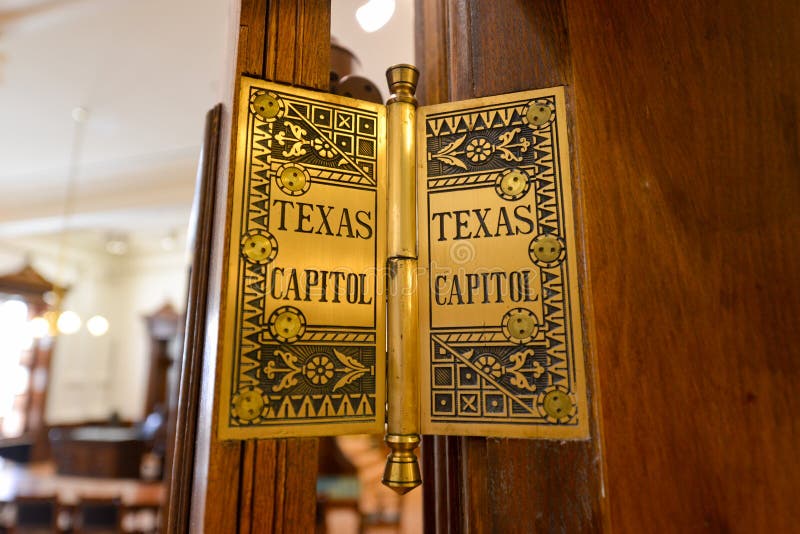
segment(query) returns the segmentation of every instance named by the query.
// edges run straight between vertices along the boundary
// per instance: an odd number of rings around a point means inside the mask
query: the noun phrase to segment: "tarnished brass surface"
[[[389,207],[389,239],[387,268],[388,286],[388,413],[386,442],[391,451],[387,461],[383,484],[402,494],[421,484],[419,467],[414,451],[419,442],[419,354],[418,307],[416,227],[416,179],[415,142],[416,101],[414,97],[418,75],[417,69],[409,65],[398,65],[387,69],[387,79],[392,95],[387,104]]]
[[[383,477],[382,483],[402,495],[413,489],[421,484],[421,473],[416,456],[413,451],[417,448],[420,442],[420,438],[418,434],[404,435],[387,434],[386,441],[391,450],[388,457]]]
[[[387,364],[388,386],[388,433],[398,435],[419,434],[419,335],[418,320],[417,260],[405,258],[390,258],[387,265],[388,281],[388,353]]]
[[[419,108],[417,147],[420,172],[418,190],[420,269],[421,404],[423,433],[509,437],[579,438],[588,436],[588,414],[577,278],[577,266],[563,88],[554,88]]]
[[[222,324],[219,435],[221,439],[323,435],[382,431],[385,418],[385,318],[383,269],[386,259],[385,110],[383,106],[242,77],[231,207],[230,232]]]
[[[383,482],[402,494],[421,483],[415,450],[421,433],[514,437],[579,438],[589,434],[563,88],[539,90],[416,109],[414,93],[419,73],[411,65],[397,65],[386,72],[392,95],[385,106],[242,78],[221,349],[223,353],[219,434],[222,439],[374,432],[382,428],[387,403],[386,440],[390,450]]]
[[[416,128],[416,100],[414,96],[419,72],[411,65],[398,65],[387,70],[387,79],[392,95],[386,106],[387,124],[388,195],[389,199],[388,212],[389,227],[388,232],[388,257],[398,257],[417,258],[416,199],[416,153],[415,146]]]
[[[538,127],[547,123],[552,115],[552,109],[544,103],[535,101],[529,103],[525,111],[526,118],[529,125]]]

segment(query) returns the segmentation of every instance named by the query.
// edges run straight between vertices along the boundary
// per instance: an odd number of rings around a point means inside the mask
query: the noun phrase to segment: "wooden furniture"
[[[158,534],[169,531],[162,529],[162,512],[160,507],[149,504],[141,504],[127,504],[123,505],[122,518],[122,528],[125,533],[136,534]]]
[[[87,497],[83,496],[75,507],[72,524],[72,531],[76,534],[114,534],[123,532],[122,522],[123,518],[122,506],[120,498]]]
[[[159,482],[145,482],[131,479],[97,478],[70,476],[58,474],[53,463],[36,463],[24,466],[0,459],[0,528],[4,527],[3,522],[14,516],[13,510],[17,505],[17,501],[29,499],[37,502],[43,500],[57,502],[59,522],[61,528],[71,527],[82,503],[100,503],[117,502],[120,509],[120,523],[125,532],[156,532],[159,528],[158,522],[161,508],[165,499],[164,485]],[[47,532],[54,532],[49,526]]]
[[[51,429],[50,436],[52,453],[59,474],[89,477],[116,478],[139,478],[142,456],[146,448],[146,440],[142,438],[139,429],[135,427],[117,427],[85,426],[66,429]]]
[[[19,496],[55,496],[60,503],[74,506],[84,496],[110,498],[119,497],[124,505],[161,506],[164,500],[164,485],[159,482],[146,482],[130,479],[93,478],[61,475],[57,473],[52,463],[36,463],[26,466],[22,466],[0,459],[0,502],[12,502]]]
[[[14,500],[15,518],[9,530],[13,534],[52,534],[58,530],[58,524],[59,506],[57,500],[54,496],[17,496]]]
[[[31,448],[29,459],[40,460],[46,459],[49,454],[46,423],[44,418],[49,380],[51,360],[56,339],[46,337],[41,339],[35,339],[30,349],[23,355],[22,362],[28,369],[28,383],[22,394],[18,395],[17,402],[23,424],[22,433],[23,441],[29,443]],[[53,292],[66,293],[67,289],[54,284],[33,268],[29,263],[17,271],[0,277],[0,294],[22,299],[28,306],[30,318],[41,316],[52,308],[46,301],[46,294]],[[0,435],[0,443],[4,436]]]
[[[147,393],[145,407],[145,414],[156,412],[166,413],[167,405],[170,396],[169,389],[169,373],[174,359],[171,352],[178,337],[181,317],[170,302],[166,302],[158,310],[144,317],[150,343],[150,362]]]

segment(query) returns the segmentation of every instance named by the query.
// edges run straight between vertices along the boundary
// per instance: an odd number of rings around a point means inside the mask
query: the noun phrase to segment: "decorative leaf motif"
[[[273,361],[269,361],[264,369],[265,376],[269,379],[273,379],[275,377],[276,371],[281,370],[276,367],[274,362]]]
[[[466,135],[464,135],[445,146],[445,147],[431,157],[439,160],[449,165],[461,168],[466,170],[467,168],[466,164],[454,156],[459,154],[463,154],[463,151],[455,152],[455,150],[461,146],[466,138]]]
[[[362,376],[366,372],[366,368],[365,370],[356,370],[349,373],[343,376],[336,383],[333,387],[332,391],[336,391],[341,388],[353,382]]]
[[[447,145],[441,150],[436,154],[449,154],[457,148],[462,145],[466,138],[466,134],[460,138],[455,140]]]
[[[461,168],[466,170],[467,166],[460,160],[452,156],[446,155],[440,155],[439,154],[432,156],[449,165]]]
[[[534,351],[530,349],[525,349],[516,352],[509,356],[509,360],[511,360],[515,365],[507,370],[510,372],[517,371],[522,368],[528,356],[534,355]]]
[[[264,369],[265,375],[270,379],[274,378],[277,372],[286,372],[279,384],[272,387],[272,392],[277,392],[297,384],[296,376],[302,369],[297,365],[298,359],[295,355],[287,351],[276,350],[274,354],[278,355],[287,366],[287,368],[278,368],[273,361],[268,362]]]
[[[291,130],[293,135],[296,140],[304,140],[304,138],[307,133],[307,131],[300,126],[293,123],[287,121],[286,124]],[[515,132],[520,130],[516,129]]]
[[[291,136],[285,131],[281,131],[276,134],[275,138],[282,146],[286,145],[287,141],[294,141],[294,142],[289,150],[284,150],[282,153],[284,157],[300,156],[306,154],[307,151],[302,147],[309,142],[304,139],[307,131],[300,126],[287,121],[285,124],[291,131]]]
[[[366,372],[367,368],[362,365],[359,361],[339,351],[334,348],[333,350],[334,354],[340,362],[348,368],[357,371],[362,372]]]
[[[534,350],[526,349],[517,352],[508,357],[513,362],[513,366],[505,370],[506,374],[510,375],[510,383],[519,388],[534,392],[537,390],[536,385],[528,381],[520,370],[526,362],[528,356],[534,355]],[[539,362],[535,361],[533,365],[534,369],[533,374],[536,379],[545,371]]]
[[[520,153],[526,152],[531,143],[524,137],[519,141],[517,143],[511,144],[515,135],[520,132],[520,128],[515,128],[512,130],[504,133],[500,135],[500,143],[493,148],[499,152],[502,159],[506,161],[511,161],[520,162],[523,158],[514,154],[508,149],[515,147],[520,147]]]
[[[535,384],[528,382],[522,373],[517,372],[509,373],[511,374],[510,383],[518,388],[527,390],[533,392],[537,389]]]
[[[281,358],[287,366],[293,370],[300,370],[297,364],[298,359],[295,355],[290,352],[278,350],[276,350],[275,354],[281,357]]]
[[[272,392],[277,392],[295,385],[297,384],[296,376],[300,371],[293,371],[293,372],[285,374],[278,385],[272,387]]]

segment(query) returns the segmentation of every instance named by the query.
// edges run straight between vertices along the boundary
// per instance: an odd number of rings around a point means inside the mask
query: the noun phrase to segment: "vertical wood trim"
[[[297,17],[297,26],[303,30],[297,39],[304,44],[296,50],[295,83],[306,87],[328,91],[330,87],[330,43],[331,11],[330,0],[309,0],[298,4]],[[324,27],[324,31],[319,30]]]
[[[209,272],[206,314],[204,320],[206,328],[204,340],[201,380],[198,404],[197,429],[193,477],[191,488],[191,505],[189,513],[189,529],[174,532],[202,532],[205,527],[206,507],[206,497],[209,485],[210,465],[212,456],[214,411],[214,389],[216,369],[217,333],[216,327],[220,309],[221,261],[209,260]],[[229,42],[225,73],[223,80],[225,90],[220,125],[220,140],[218,153],[218,167],[215,194],[215,210],[211,236],[211,249],[221,251],[225,240],[225,217],[219,208],[229,209],[227,198],[228,178],[230,173],[231,119],[230,107],[235,90],[237,62],[240,55],[238,49],[240,10],[240,1],[229,0]],[[232,482],[238,485],[238,479],[234,478]],[[225,499],[234,492],[228,492]],[[215,457],[215,465],[220,465]],[[227,510],[227,505],[219,508]]]
[[[511,532],[523,529],[530,532],[589,532],[602,530],[603,508],[597,394],[594,380],[592,310],[587,301],[587,274],[585,262],[579,266],[587,378],[591,415],[591,439],[583,441],[556,441],[441,437],[434,438],[432,480],[426,481],[426,496],[435,495],[434,502],[426,498],[426,505],[436,508],[434,532]],[[420,101],[429,104],[438,103],[445,94],[449,101],[557,85],[567,85],[570,136],[575,123],[571,91],[572,67],[564,4],[558,2],[522,3],[511,0],[484,2],[476,0],[441,0],[432,7],[419,0],[417,26],[424,33],[418,36],[417,62],[430,78],[421,83]],[[576,236],[579,251],[585,249],[582,221],[580,175],[577,171],[576,150],[572,143],[571,162],[575,192]],[[448,35],[444,60],[424,47],[437,39],[435,31]],[[448,477],[459,493],[459,509],[452,508],[443,477]]]
[[[294,531],[295,525],[302,526],[307,533],[313,531],[316,518],[316,480],[318,471],[319,439],[296,438],[283,441],[287,450],[285,471],[287,483],[284,491],[285,493],[286,505],[282,508],[283,514],[281,525],[284,525],[284,532],[289,533]],[[300,483],[294,482],[296,476],[307,483]],[[298,506],[301,502],[304,506]],[[311,506],[307,506],[309,502]]]
[[[171,430],[169,452],[165,470],[167,474],[168,492],[166,519],[166,532],[183,532],[187,531],[197,426],[198,400],[204,347],[206,307],[206,296],[208,292],[211,231],[214,214],[214,195],[216,183],[222,105],[218,104],[206,116],[204,143],[198,173],[193,211],[196,215],[190,240],[194,247],[188,286],[186,321],[182,361],[180,365],[179,396],[175,417],[168,422]]]
[[[420,105],[424,105],[436,102],[443,102],[448,100],[449,90],[447,86],[447,76],[448,68],[447,61],[448,35],[436,26],[438,22],[444,19],[447,0],[415,0],[415,32],[416,38],[415,47],[417,55],[424,51],[426,60],[421,63],[417,60],[417,66],[420,72],[417,94]]]
[[[462,450],[458,440],[441,436],[424,436],[425,443],[422,450],[423,478],[425,532],[450,533],[464,532],[464,525],[469,521],[463,515],[468,506],[469,488],[464,487],[463,482],[467,477],[466,465],[462,460]],[[481,475],[477,473],[468,473],[469,477]],[[478,506],[485,506],[478,501]]]
[[[255,482],[253,498],[253,508],[258,510],[259,518],[264,524],[271,525],[276,523],[276,511],[277,505],[275,497],[277,482],[274,477],[266,479],[257,478]],[[277,464],[278,460],[278,456],[277,452],[278,444],[277,440],[265,440],[257,442],[255,464],[258,465],[264,472],[273,473],[277,473],[278,469]]]
[[[272,0],[272,8],[268,13],[268,20],[269,38],[264,41],[270,44],[265,51],[266,67],[263,76],[267,79],[295,84],[295,69],[296,59],[294,51],[299,30],[297,18],[297,7],[295,2],[291,0]]]
[[[461,527],[458,532],[487,532],[486,521],[480,516],[492,510],[487,510],[486,503],[490,502],[488,478],[490,474],[485,467],[488,460],[487,439],[466,437],[464,438],[448,438],[450,447],[459,451],[460,455],[459,461],[456,467],[459,469],[456,480],[470,482],[457,485],[461,494],[462,512]]]
[[[237,69],[238,73],[259,77],[263,77],[264,73],[265,49],[263,43],[266,30],[267,14],[269,0],[242,0],[241,5],[240,32],[237,61]]]
[[[274,515],[273,522],[273,530],[276,534],[280,534],[285,524],[284,512],[284,508],[286,500],[286,495],[285,491],[287,483],[286,477],[287,475],[286,463],[287,459],[287,440],[280,440],[275,443],[275,464],[273,486]],[[309,531],[307,526],[303,531]],[[297,475],[302,476],[299,472]]]
[[[239,533],[246,534],[253,532],[253,523],[252,519],[254,506],[254,494],[256,490],[256,480],[255,465],[257,465],[255,459],[257,446],[257,442],[253,441],[247,441],[242,443],[241,452],[241,471],[239,491],[239,509],[238,518],[239,522],[237,530]]]
[[[461,100],[483,95],[476,95],[474,91],[473,39],[472,8],[470,0],[447,0],[445,15],[447,19],[447,75],[448,101]]]
[[[314,88],[327,88],[329,81],[330,27],[330,3],[326,0],[243,0],[235,16],[238,21],[235,67],[230,76],[230,92],[224,114],[217,203],[226,206],[225,212],[219,210],[214,225],[214,238],[208,313],[206,317],[207,333],[199,417],[198,442],[193,489],[191,532],[279,532],[288,520],[291,530],[313,532],[315,520],[318,440],[313,438],[283,440],[219,441],[216,436],[219,370],[217,366],[220,318],[224,300],[226,264],[223,251],[227,251],[230,205],[229,185],[233,176],[232,150],[236,145],[236,123],[239,77],[243,74]]]
[[[330,52],[330,0],[308,0],[300,2],[293,0],[272,0],[267,21],[268,34],[264,42],[264,78],[314,89],[328,90],[329,86]],[[326,73],[324,77],[320,76],[321,71]]]
[[[435,477],[434,473],[436,466],[434,459],[434,455],[436,455],[436,444],[435,437],[423,435],[422,437],[419,458],[422,473],[423,483],[420,489],[423,491],[423,503],[435,503],[434,497],[436,489],[432,485],[424,483],[427,478],[433,481],[440,480],[440,477]],[[433,532],[436,522],[436,510],[435,506],[422,506],[423,518],[423,526],[424,532]]]

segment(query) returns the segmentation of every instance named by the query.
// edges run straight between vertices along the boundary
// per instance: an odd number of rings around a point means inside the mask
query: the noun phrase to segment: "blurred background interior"
[[[191,243],[190,223],[205,115],[225,92],[231,2],[220,0],[5,0],[0,1],[0,531],[83,532],[158,532],[165,495],[164,461],[168,450],[168,422],[176,401]],[[421,528],[421,491],[400,498],[379,484],[386,454],[381,435],[323,439],[320,456],[318,528],[320,532],[418,532]],[[409,0],[332,0],[331,91],[379,103],[388,98],[383,70],[393,63],[413,61],[413,3]]]

